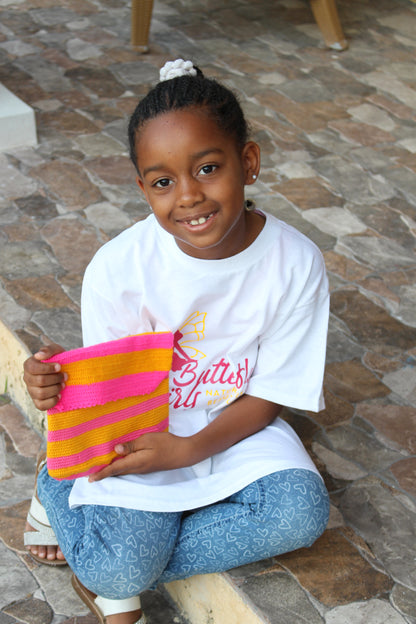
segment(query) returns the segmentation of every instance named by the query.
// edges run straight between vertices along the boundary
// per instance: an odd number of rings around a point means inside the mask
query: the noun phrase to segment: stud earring
[[[252,174],[252,179],[255,180],[257,179],[257,175],[256,174]]]
[[[246,199],[244,203],[244,207],[246,211],[250,212],[255,210],[256,209],[256,205],[254,200],[250,199]]]

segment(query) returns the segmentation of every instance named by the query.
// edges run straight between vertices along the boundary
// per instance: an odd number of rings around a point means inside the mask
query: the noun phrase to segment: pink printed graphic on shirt
[[[252,372],[249,368],[249,362],[247,357],[242,362],[234,363],[223,357],[206,368],[200,366],[200,361],[207,357],[202,351],[191,344],[203,340],[205,336],[206,313],[195,312],[186,320],[184,324],[174,335],[174,348],[172,368],[174,373],[170,395],[170,405],[175,409],[195,408],[198,402],[205,400],[205,407],[212,407],[217,403],[223,402],[227,404],[234,400],[243,393]]]

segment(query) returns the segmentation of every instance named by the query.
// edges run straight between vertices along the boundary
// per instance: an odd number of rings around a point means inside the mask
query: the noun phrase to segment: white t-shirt
[[[202,429],[231,401],[244,393],[293,408],[318,411],[324,407],[322,392],[329,304],[328,287],[322,255],[312,242],[292,227],[269,215],[259,236],[247,249],[229,258],[217,260],[196,259],[181,251],[172,236],[162,229],[152,215],[122,233],[99,250],[86,270],[82,295],[82,320],[85,346],[142,332],[171,330],[175,335],[173,369],[170,375],[170,432],[180,436],[188,436]],[[317,471],[295,432],[278,417],[271,425],[222,452],[191,467],[147,474],[112,477],[91,484],[83,477],[76,481],[70,496],[70,505],[98,504],[154,511],[178,511],[200,507],[223,499],[257,479],[278,470],[301,468]]]

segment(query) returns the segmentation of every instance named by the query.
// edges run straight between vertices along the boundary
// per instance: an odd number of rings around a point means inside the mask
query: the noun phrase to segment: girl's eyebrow
[[[219,148],[209,148],[196,153],[191,156],[191,160],[197,160],[211,154],[223,154],[223,150]],[[151,172],[158,171],[167,167],[162,163],[160,163],[155,165],[148,167],[143,170],[143,176],[144,176]]]

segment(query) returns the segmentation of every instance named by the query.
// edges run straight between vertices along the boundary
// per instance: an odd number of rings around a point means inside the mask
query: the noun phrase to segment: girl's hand
[[[27,389],[36,407],[41,410],[46,410],[50,409],[56,405],[60,397],[60,393],[64,387],[67,376],[61,372],[61,366],[57,363],[45,363],[41,361],[64,351],[60,345],[53,344],[42,347],[39,351],[25,361],[23,379],[27,387]]]
[[[115,450],[121,456],[115,460],[110,465],[98,472],[90,475],[89,480],[91,482],[100,480],[110,476],[116,476],[130,474],[144,474],[162,470],[167,470],[184,467],[195,463],[192,458],[192,446],[191,438],[176,436],[167,432],[145,434],[130,442],[120,445],[116,445]]]

